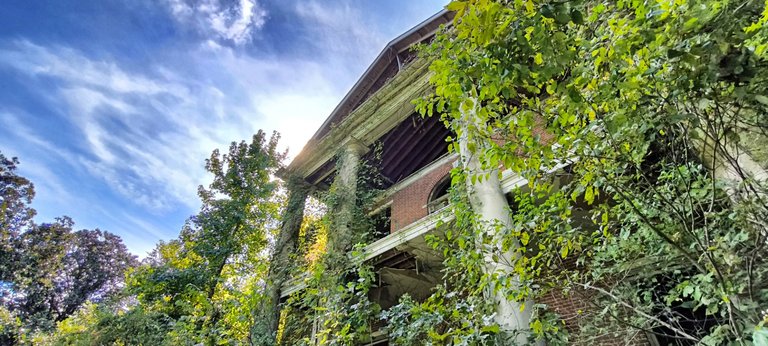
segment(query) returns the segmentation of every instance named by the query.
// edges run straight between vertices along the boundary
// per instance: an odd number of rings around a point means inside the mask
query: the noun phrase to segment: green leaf
[[[465,1],[455,0],[453,1],[452,1],[444,7],[449,11],[462,11],[466,8],[466,4],[467,5]]]
[[[571,18],[571,21],[575,24],[580,25],[584,24],[584,21],[583,14],[579,11],[575,9],[573,9],[570,14]]]
[[[585,194],[584,197],[586,202],[590,205],[592,205],[594,201],[594,190],[592,186],[587,186],[585,190]]]
[[[768,346],[768,329],[760,327],[757,327],[753,333],[753,341],[755,345],[756,346]]]
[[[768,106],[768,97],[767,97],[763,95],[755,95],[755,100],[756,100],[761,103]]]

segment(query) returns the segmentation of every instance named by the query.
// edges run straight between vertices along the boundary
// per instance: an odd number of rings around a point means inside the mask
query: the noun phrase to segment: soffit
[[[313,136],[312,139],[317,140],[328,134],[330,128],[339,123],[361,104],[365,99],[375,92],[391,77],[389,74],[398,72],[403,64],[403,60],[409,60],[413,54],[409,50],[412,46],[432,37],[440,25],[451,23],[455,13],[443,10],[436,14],[389,42],[382,51],[366,70]],[[393,64],[396,69],[392,72]]]
[[[326,135],[319,139],[312,138],[305,147],[281,175],[292,174],[300,176],[305,179],[313,175],[321,175],[308,182],[314,183],[322,179],[333,170],[333,158],[339,149],[351,141],[357,141],[368,147],[385,135],[413,114],[414,107],[411,101],[424,95],[431,89],[428,82],[430,74],[428,70],[428,62],[422,59],[416,59],[393,78],[378,91],[366,100],[337,125],[331,127]]]

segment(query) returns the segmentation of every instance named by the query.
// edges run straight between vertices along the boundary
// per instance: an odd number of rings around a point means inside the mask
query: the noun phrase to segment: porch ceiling
[[[428,81],[430,74],[428,70],[428,61],[418,59],[407,66],[375,94],[369,98],[320,139],[311,140],[280,176],[299,175],[312,185],[322,182],[334,169],[333,158],[340,148],[351,141],[357,141],[368,147],[390,132],[413,114],[414,108],[411,101],[425,94],[430,88]]]

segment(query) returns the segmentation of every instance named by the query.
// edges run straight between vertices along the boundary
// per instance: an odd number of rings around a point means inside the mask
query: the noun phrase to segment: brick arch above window
[[[427,206],[429,214],[433,213],[449,205],[449,192],[451,185],[452,178],[450,173],[448,173],[436,183],[431,192],[429,196]]]
[[[418,178],[418,179],[403,187],[393,194],[392,214],[391,231],[395,232],[428,215],[429,213],[428,204],[430,201],[430,197],[434,189],[450,172],[453,167],[453,161],[446,161]]]

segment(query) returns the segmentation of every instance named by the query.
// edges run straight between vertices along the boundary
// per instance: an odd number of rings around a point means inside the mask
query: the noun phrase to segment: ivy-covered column
[[[276,344],[276,336],[279,322],[280,310],[279,302],[283,285],[288,280],[292,266],[291,255],[296,251],[299,234],[304,215],[304,210],[307,196],[311,187],[299,177],[292,176],[287,179],[288,201],[283,217],[280,231],[271,260],[265,287],[264,296],[259,306],[254,310],[253,323],[251,330],[251,345],[267,346]]]
[[[497,231],[502,228],[509,228],[512,224],[509,206],[500,184],[499,175],[499,169],[495,167],[484,167],[479,158],[488,146],[487,139],[480,139],[469,134],[479,126],[483,126],[474,111],[474,107],[470,107],[463,115],[458,144],[461,163],[467,176],[466,182],[468,195],[471,208],[476,216],[481,233],[493,239],[490,244],[482,244],[478,238],[478,245],[483,251],[488,276],[495,273],[506,274],[513,272],[513,247],[504,252],[502,245],[502,240]],[[496,304],[495,322],[500,326],[502,342],[507,343],[511,341],[521,345],[527,344],[527,339],[530,320],[532,303],[525,304],[525,308],[521,310],[521,304],[507,298],[504,293],[490,285],[488,295]]]
[[[315,316],[315,324],[317,328],[311,338],[311,344],[324,344],[330,340],[346,340],[350,331],[343,331],[345,325],[349,326],[348,296],[346,291],[339,291],[338,288],[346,283],[347,275],[351,265],[347,254],[358,239],[354,228],[357,197],[358,172],[360,167],[361,156],[366,152],[366,147],[356,139],[352,138],[343,145],[338,157],[336,165],[337,169],[336,176],[327,196],[326,202],[329,209],[327,213],[329,229],[327,235],[326,252],[323,262],[324,267],[318,287],[318,294],[317,307],[322,308],[322,312]]]
[[[717,138],[726,136],[718,134],[709,133],[697,134],[704,139],[694,140],[694,145],[698,151],[699,158],[714,172],[714,177],[730,184],[729,189],[734,190],[747,179],[753,179],[757,181],[768,181],[768,171],[762,166],[750,155],[748,151],[736,144],[730,143],[726,140],[718,140]]]
[[[350,250],[354,237],[351,225],[353,221],[355,207],[357,188],[357,178],[361,157],[367,150],[365,146],[356,139],[353,138],[345,144],[339,156],[338,170],[332,187],[334,199],[332,202],[331,211],[333,215],[331,226],[332,228],[328,235],[328,251],[337,254],[343,254]]]

